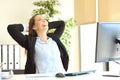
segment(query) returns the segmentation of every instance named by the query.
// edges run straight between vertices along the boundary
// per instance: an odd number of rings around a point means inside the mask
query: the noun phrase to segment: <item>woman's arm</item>
[[[25,48],[27,43],[26,42],[27,37],[24,35],[22,34],[24,33],[22,33],[24,29],[22,24],[10,24],[10,26],[9,24],[7,28],[9,35],[10,33],[11,37],[23,47]]]
[[[65,24],[64,21],[52,21],[54,22],[49,22],[48,27],[49,25],[49,29],[55,29],[54,33],[53,34],[57,36],[59,39],[61,37],[62,33],[63,33],[65,28]]]

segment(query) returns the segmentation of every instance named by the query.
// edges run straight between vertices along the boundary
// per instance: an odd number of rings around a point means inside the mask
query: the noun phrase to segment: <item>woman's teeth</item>
[[[46,27],[46,25],[42,25],[45,27]]]

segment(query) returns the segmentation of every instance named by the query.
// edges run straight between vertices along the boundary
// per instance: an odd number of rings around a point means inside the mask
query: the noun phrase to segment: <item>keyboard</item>
[[[96,70],[91,70],[87,71],[75,72],[66,73],[63,75],[68,76],[74,76],[83,75],[91,73],[95,73]]]

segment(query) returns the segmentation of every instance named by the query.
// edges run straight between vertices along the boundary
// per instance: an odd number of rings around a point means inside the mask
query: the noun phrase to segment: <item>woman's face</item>
[[[34,18],[34,24],[33,28],[35,31],[44,32],[44,31],[47,32],[48,28],[48,21],[41,15],[36,15]]]

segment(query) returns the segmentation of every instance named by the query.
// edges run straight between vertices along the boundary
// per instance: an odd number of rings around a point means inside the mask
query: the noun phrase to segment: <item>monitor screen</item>
[[[116,40],[120,41],[120,22],[98,22],[97,25],[97,29],[96,44],[95,62],[106,62],[120,59],[120,44],[115,42],[117,41]]]

